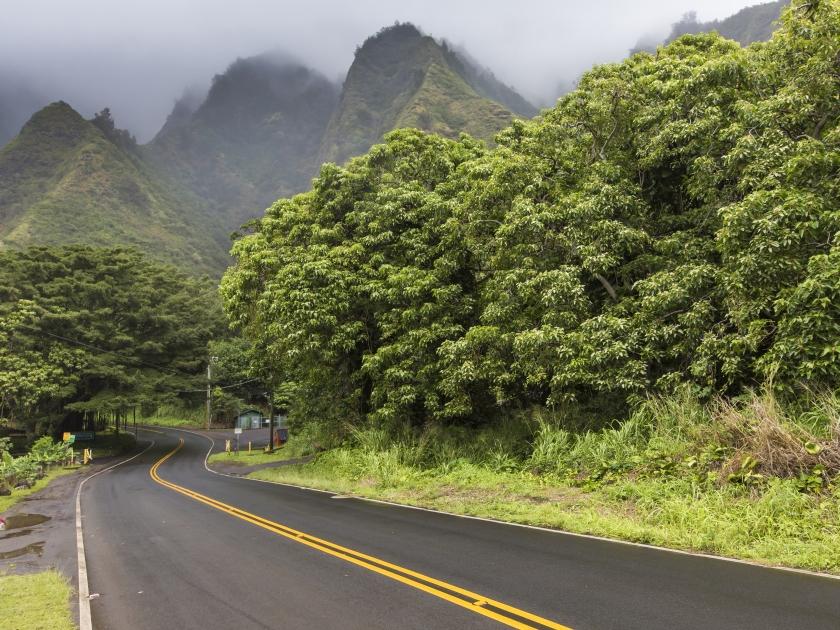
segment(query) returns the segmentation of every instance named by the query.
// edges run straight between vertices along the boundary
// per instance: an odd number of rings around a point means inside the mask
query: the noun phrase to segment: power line
[[[254,378],[255,379],[250,379],[242,382],[231,385],[223,386],[216,386],[216,388],[222,389],[226,389],[236,387],[241,385],[259,380],[260,379]],[[179,393],[187,393],[206,392],[206,388],[201,389],[191,390],[179,390]]]
[[[175,369],[157,365],[111,351],[101,349],[94,346],[58,335],[33,327],[18,323],[14,325],[38,332],[70,343],[78,345],[106,354],[110,354],[123,359],[159,369],[194,378],[199,378],[199,375],[186,373]],[[254,378],[236,384],[223,386],[216,386],[222,389],[228,389],[259,380]],[[179,390],[179,393],[184,393],[205,392],[206,388],[194,390]]]
[[[71,343],[78,345],[106,354],[110,354],[123,359],[148,366],[186,376],[194,378],[199,375],[185,373],[175,369],[154,364],[130,357],[111,351],[104,350],[88,344],[70,339],[62,336],[47,332],[37,328],[18,323],[13,325],[25,328]]]

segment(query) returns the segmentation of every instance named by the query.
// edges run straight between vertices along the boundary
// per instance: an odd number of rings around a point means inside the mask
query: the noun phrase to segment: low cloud
[[[144,143],[158,132],[187,86],[208,87],[213,76],[224,71],[233,60],[281,49],[335,81],[344,78],[356,48],[365,38],[395,21],[411,21],[431,35],[454,42],[537,105],[548,105],[592,64],[619,60],[648,33],[652,41],[693,8],[702,21],[725,17],[754,2],[739,0],[690,0],[622,2],[618,0],[597,0],[587,3],[551,0],[523,0],[518,3],[468,0],[408,0],[398,3],[387,0],[328,1],[319,3],[269,0],[148,0],[142,3],[118,3],[92,0],[81,5],[60,0],[34,0],[6,5],[0,27],[0,113],[5,106],[18,131],[22,112],[61,98],[87,117],[110,106],[118,126],[129,129]]]

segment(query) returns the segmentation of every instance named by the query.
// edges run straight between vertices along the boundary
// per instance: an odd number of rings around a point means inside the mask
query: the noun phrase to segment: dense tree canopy
[[[190,278],[174,268],[153,263],[136,250],[123,248],[92,248],[80,245],[56,248],[31,246],[25,251],[0,253],[0,396],[4,415],[24,424],[31,433],[61,420],[68,409],[79,411],[105,411],[160,402],[177,395],[179,389],[195,387],[194,373],[200,375],[206,362],[208,341],[224,331],[223,316],[211,280]]]
[[[489,152],[466,136],[455,142],[412,130],[399,131],[344,168],[326,164],[311,192],[277,202],[233,250],[239,262],[223,279],[222,292],[231,321],[265,350],[265,356],[319,408],[306,411],[340,418],[457,419],[474,422],[500,406],[613,396],[619,399],[688,382],[700,392],[735,391],[771,378],[782,388],[805,379],[840,384],[840,190],[840,4],[825,0],[783,13],[783,23],[770,42],[743,48],[714,34],[687,35],[652,54],[640,53],[621,63],[599,66],[584,75],[576,89],[534,121],[518,121],[497,136],[498,148]]]

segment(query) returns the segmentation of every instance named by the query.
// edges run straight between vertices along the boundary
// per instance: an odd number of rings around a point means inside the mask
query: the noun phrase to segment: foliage
[[[128,130],[123,130],[116,128],[115,122],[109,108],[105,108],[101,112],[97,113],[91,121],[105,136],[111,142],[122,149],[136,153],[138,150],[136,138],[133,137]]]
[[[136,250],[120,248],[96,249],[80,245],[57,248],[31,246],[27,251],[0,253],[0,393],[5,409],[33,435],[50,429],[70,409],[80,413],[110,411],[177,400],[178,389],[193,389],[205,366],[207,342],[224,331],[221,311],[210,279],[192,279],[170,267],[154,264]]]
[[[479,430],[441,425],[412,430],[400,424],[386,430],[369,428],[352,432],[341,446],[320,455],[310,463],[252,472],[253,477],[417,505],[429,508],[759,561],[840,573],[840,494],[829,478],[836,477],[839,433],[840,396],[828,393],[813,396],[807,405],[783,403],[770,392],[754,393],[738,403],[702,403],[685,388],[673,395],[648,399],[629,420],[615,427],[579,432],[573,404],[553,413],[542,409],[516,413]],[[768,445],[767,433],[745,442],[743,430],[773,417],[778,439]]]
[[[776,387],[790,390],[801,379],[837,386],[840,376],[836,339],[840,324],[838,285],[838,125],[840,6],[824,1],[816,7],[785,10],[782,25],[770,42],[742,48],[713,34],[686,35],[652,55],[641,53],[622,63],[595,67],[541,119],[515,122],[496,137],[499,147],[488,151],[464,135],[458,142],[409,130],[398,131],[344,168],[326,164],[312,191],[275,204],[233,250],[239,264],[223,278],[222,291],[229,317],[300,390],[310,420],[361,425],[365,420],[486,424],[502,411],[537,404],[556,406],[571,401],[603,404],[607,417],[618,418],[647,392],[667,392],[686,382],[700,395],[738,394],[771,378]]]
[[[29,458],[39,466],[56,464],[62,461],[67,457],[69,448],[71,448],[71,444],[66,442],[55,442],[51,436],[43,436],[34,442],[29,453]]]
[[[50,338],[40,340],[28,333],[41,321],[36,315],[35,302],[20,299],[15,309],[0,315],[0,405],[8,409],[12,417],[26,422],[27,432],[31,434],[39,423],[48,424],[59,419],[61,412],[54,406],[54,401],[70,396],[74,391],[80,379],[80,371],[85,367],[86,357],[84,352]]]

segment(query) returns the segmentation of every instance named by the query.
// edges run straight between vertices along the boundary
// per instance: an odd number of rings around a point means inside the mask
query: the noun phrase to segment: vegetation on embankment
[[[516,121],[497,135],[494,150],[463,135],[456,141],[414,130],[397,131],[343,168],[326,164],[310,192],[277,202],[232,250],[239,263],[224,276],[221,289],[229,319],[252,341],[266,370],[296,385],[288,422],[294,439],[310,434],[331,450],[307,465],[259,472],[259,476],[526,522],[802,567],[838,572],[838,500],[833,484],[840,471],[836,391],[840,388],[840,186],[840,54],[840,1],[828,0],[785,10],[772,40],[743,48],[714,34],[686,35],[653,53],[595,67],[553,108],[531,121]]]
[[[687,390],[677,396],[650,400],[621,425],[599,431],[580,431],[579,418],[566,412],[535,411],[517,414],[479,431],[437,427],[421,431],[398,426],[385,430],[354,431],[342,446],[322,454],[309,464],[279,467],[252,473],[252,477],[318,488],[451,512],[761,562],[840,574],[840,492],[831,481],[840,469],[840,397],[814,394],[806,409],[783,405],[770,393],[749,395],[737,403],[700,404]]]
[[[217,463],[222,463],[239,466],[251,466],[285,461],[301,457],[292,450],[287,450],[283,447],[276,447],[273,452],[266,453],[261,449],[252,449],[252,453],[248,455],[247,438],[241,441],[239,453],[230,453],[224,452],[213,454],[209,457],[209,463],[211,467]],[[235,438],[231,443],[232,450],[235,445]]]
[[[0,617],[3,621],[4,627],[11,628],[49,630],[75,630],[75,626],[68,605],[73,592],[68,580],[55,570],[40,573],[21,575],[0,575]]]
[[[54,479],[58,477],[78,470],[78,468],[64,468],[59,466],[51,469],[49,472],[45,472],[42,480],[37,480],[33,487],[29,489],[13,491],[10,495],[4,496],[0,496],[0,514],[1,514],[32,494],[43,489]]]
[[[97,432],[93,441],[80,441],[73,444],[73,448],[76,453],[80,453],[85,449],[91,449],[93,458],[117,455],[136,447],[136,440],[130,423],[127,429],[120,429],[118,437],[113,427],[109,427],[104,431]]]

